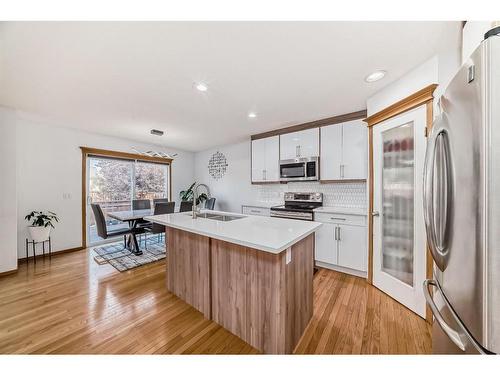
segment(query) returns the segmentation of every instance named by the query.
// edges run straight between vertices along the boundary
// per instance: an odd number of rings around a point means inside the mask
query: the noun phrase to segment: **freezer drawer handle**
[[[459,333],[452,329],[445,321],[434,302],[430,293],[429,287],[432,286],[439,290],[436,281],[431,279],[424,280],[423,287],[424,296],[427,303],[431,309],[434,316],[439,325],[450,339],[460,350],[464,351],[466,350],[465,345],[462,340]]]

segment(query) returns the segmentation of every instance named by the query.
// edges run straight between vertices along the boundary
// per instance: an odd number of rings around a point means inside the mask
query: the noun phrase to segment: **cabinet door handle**
[[[338,240],[337,231],[338,227],[333,228],[335,229],[334,232],[334,240]]]
[[[341,241],[341,227],[337,227],[338,229],[338,240]]]
[[[341,220],[343,221],[347,220],[344,218],[332,217],[329,219],[334,220]]]
[[[264,169],[263,172],[264,180],[267,180],[267,170]]]
[[[341,164],[340,167],[340,172],[341,178],[344,178],[344,169],[345,165],[343,164]]]

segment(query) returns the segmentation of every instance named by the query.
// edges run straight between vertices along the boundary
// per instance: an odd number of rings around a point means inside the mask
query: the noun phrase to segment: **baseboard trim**
[[[336,265],[334,265],[318,261],[317,262],[316,260],[315,265],[319,267],[329,269],[335,271],[344,273],[366,279],[367,277],[367,272],[363,271],[356,270]]]
[[[18,271],[17,267],[16,269],[3,272],[0,273],[0,277],[1,277],[13,274],[18,272]]]
[[[78,251],[85,249],[86,248],[81,246],[79,247],[72,248],[56,251],[51,252],[51,256],[55,256]],[[18,264],[22,263],[26,263],[26,257],[24,258],[19,258],[18,260]],[[38,254],[37,256],[36,254],[36,259],[43,258],[45,258],[43,254]],[[48,252],[45,252],[45,257],[48,257]],[[28,259],[32,260],[33,258],[31,255]]]

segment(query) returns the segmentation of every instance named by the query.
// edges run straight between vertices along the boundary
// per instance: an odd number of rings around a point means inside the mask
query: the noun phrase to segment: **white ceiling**
[[[247,139],[252,134],[304,122],[363,109],[368,97],[412,68],[436,54],[454,28],[451,22],[103,22],[9,22],[0,24],[0,104],[49,119],[60,125],[193,151]],[[388,75],[381,81],[370,84],[364,82],[364,76],[378,69],[388,70]],[[209,92],[201,93],[193,88],[193,83],[199,81],[209,84]],[[167,133],[161,138],[148,134],[151,128],[163,129]],[[249,111],[258,112],[258,118],[246,118]]]

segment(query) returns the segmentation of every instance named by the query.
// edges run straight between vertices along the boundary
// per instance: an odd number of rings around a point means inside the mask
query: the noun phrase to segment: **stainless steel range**
[[[323,193],[302,193],[286,192],[284,196],[285,205],[279,206],[271,207],[270,212],[271,217],[275,217],[313,221],[314,219],[314,209],[323,205]]]

